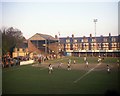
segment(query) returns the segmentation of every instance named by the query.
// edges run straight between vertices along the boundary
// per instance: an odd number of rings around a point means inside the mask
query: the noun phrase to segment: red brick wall
[[[58,52],[58,43],[53,43],[49,45],[48,44],[48,48],[56,53]]]
[[[34,46],[30,40],[28,40],[28,48],[29,52],[37,52],[38,54],[43,53],[41,51]]]

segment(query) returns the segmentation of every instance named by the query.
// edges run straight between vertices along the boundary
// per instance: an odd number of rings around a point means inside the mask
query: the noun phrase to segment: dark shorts
[[[67,67],[70,68],[70,66]]]

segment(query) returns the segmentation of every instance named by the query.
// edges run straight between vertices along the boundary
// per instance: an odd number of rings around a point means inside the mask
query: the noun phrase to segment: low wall
[[[26,65],[34,63],[34,60],[30,60],[28,61],[22,61],[21,60],[20,65]]]

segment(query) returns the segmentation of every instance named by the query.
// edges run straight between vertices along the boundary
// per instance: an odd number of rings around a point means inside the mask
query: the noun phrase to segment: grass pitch
[[[10,68],[7,68],[3,69],[3,77],[2,82],[3,90],[2,88],[3,94],[104,94],[109,90],[113,90],[111,91],[118,92],[119,90],[118,69],[116,66],[116,62],[117,58],[105,58],[103,62],[104,65],[107,66],[104,64],[110,64],[112,69],[110,74],[109,75],[106,71],[106,68],[102,67],[97,68],[100,69],[102,68],[102,70],[94,70],[92,71],[81,79],[74,83],[74,81],[78,79],[89,71],[89,69],[87,70],[77,70],[73,69],[68,71],[67,68],[59,68],[55,67],[53,72],[52,74],[48,74],[48,67],[47,63],[57,64],[60,62],[64,63],[65,67],[69,58],[71,58],[72,62],[75,59],[78,65],[83,64],[84,62],[82,57],[69,57],[65,57],[65,58],[53,60],[46,61],[46,66],[42,66],[43,64],[37,67],[30,65],[18,66]],[[95,67],[93,66],[91,65],[93,64],[97,64],[97,58],[92,58],[90,57],[88,58],[90,69]]]

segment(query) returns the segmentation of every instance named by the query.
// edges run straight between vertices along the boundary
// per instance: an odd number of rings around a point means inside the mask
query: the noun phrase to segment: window
[[[98,47],[102,46],[101,45],[101,43],[98,43]]]
[[[68,39],[65,41],[68,43],[71,41]]]
[[[83,39],[81,39],[81,42],[83,42]]]
[[[77,41],[75,38],[74,42],[76,43]]]
[[[116,43],[112,43],[112,45],[113,47],[117,46]]]
[[[77,47],[77,44],[74,45]]]
[[[17,48],[17,51],[19,51],[19,48]]]
[[[92,42],[95,42],[95,39],[92,39]]]
[[[16,49],[15,47],[14,52],[17,52],[17,48]]]
[[[104,38],[104,42],[107,42],[108,41],[107,38]]]
[[[108,45],[109,44],[105,44],[106,48]]]
[[[117,39],[113,37],[112,40],[112,42],[115,42],[116,40]]]
[[[25,50],[23,47],[22,51],[24,52]]]
[[[88,39],[86,37],[85,42],[88,42]]]
[[[18,50],[21,52],[23,52],[23,49],[21,48]]]

